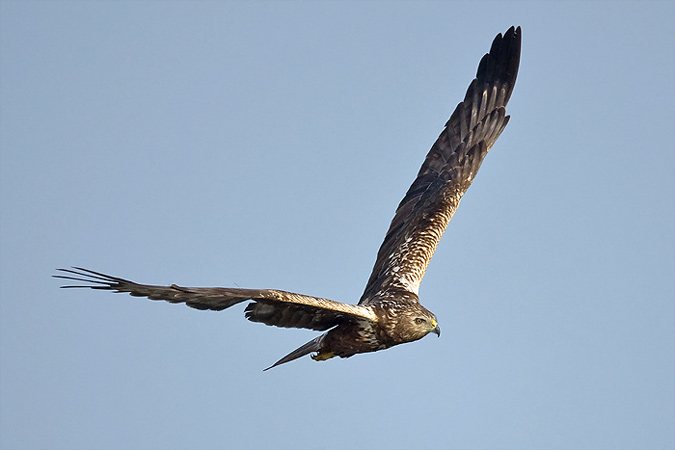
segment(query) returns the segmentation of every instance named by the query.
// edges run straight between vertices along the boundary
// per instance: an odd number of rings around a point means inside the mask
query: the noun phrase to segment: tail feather
[[[323,334],[305,344],[282,358],[271,366],[263,370],[266,371],[272,368],[277,366],[291,361],[313,352],[320,352],[321,344],[325,334]]]

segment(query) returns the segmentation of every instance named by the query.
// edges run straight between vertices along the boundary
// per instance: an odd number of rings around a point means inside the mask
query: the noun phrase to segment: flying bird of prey
[[[480,61],[475,79],[471,82],[463,101],[459,103],[429,152],[416,178],[398,207],[378,254],[373,270],[358,304],[354,305],[273,289],[245,289],[237,288],[164,286],[146,285],[82,268],[63,269],[54,277],[81,282],[85,284],[62,286],[66,288],[79,287],[107,290],[174,303],[184,303],[196,309],[220,311],[247,300],[244,316],[251,321],[279,327],[306,328],[325,332],[278,361],[268,369],[309,354],[315,360],[324,360],[337,356],[345,358],[360,353],[373,352],[420,339],[431,332],[440,336],[440,329],[435,315],[421,305],[418,296],[419,285],[439,241],[465,192],[473,181],[482,161],[509,121],[505,108],[513,90],[519,66],[521,43],[521,29],[512,27],[503,35],[497,34],[489,51]]]

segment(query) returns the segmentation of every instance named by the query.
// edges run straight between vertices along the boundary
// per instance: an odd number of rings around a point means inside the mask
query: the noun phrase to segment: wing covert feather
[[[458,104],[437,140],[429,152],[416,178],[398,207],[378,254],[374,268],[358,305],[367,305],[378,300],[378,293],[391,288],[405,289],[417,294],[421,280],[439,241],[458,205],[461,198],[472,182],[484,158],[510,119],[505,113],[505,107],[513,90],[519,66],[521,42],[521,29],[512,27],[503,36],[499,34],[493,41],[490,51],[480,61],[475,79],[471,83],[462,102]]]

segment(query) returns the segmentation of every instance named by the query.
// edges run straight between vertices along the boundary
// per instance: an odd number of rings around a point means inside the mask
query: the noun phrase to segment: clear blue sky
[[[5,449],[672,449],[675,445],[675,6],[674,2],[353,2],[4,2],[0,3],[0,448]],[[78,265],[147,283],[278,288],[352,303],[358,300],[393,212],[452,110],[462,97],[493,37],[513,24],[523,26],[522,66],[508,110],[512,120],[491,152],[444,236],[420,289],[421,302],[438,316],[444,334],[372,354],[318,363],[306,358],[264,373],[262,369],[317,334],[311,331],[270,328],[244,320],[241,306],[218,313],[89,290],[59,290],[54,268]]]

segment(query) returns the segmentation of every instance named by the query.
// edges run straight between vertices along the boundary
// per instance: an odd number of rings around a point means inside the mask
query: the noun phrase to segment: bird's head
[[[435,315],[421,305],[417,303],[402,314],[395,332],[399,335],[399,338],[407,342],[417,340],[432,332],[436,334],[440,337],[440,328]]]

